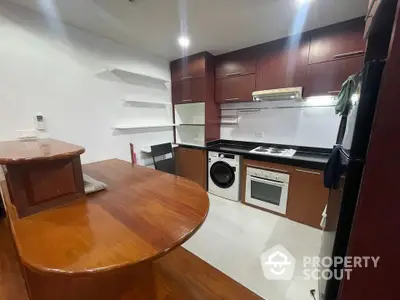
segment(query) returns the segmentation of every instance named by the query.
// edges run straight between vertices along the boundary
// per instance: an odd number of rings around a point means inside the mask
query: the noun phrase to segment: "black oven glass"
[[[251,198],[261,201],[279,206],[280,204],[282,191],[282,187],[277,186],[268,184],[269,183],[263,183],[251,180]]]

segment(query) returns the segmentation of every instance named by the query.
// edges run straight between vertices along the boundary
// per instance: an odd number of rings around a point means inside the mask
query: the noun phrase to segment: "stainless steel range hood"
[[[293,88],[271,89],[272,90],[257,91],[253,92],[252,97],[253,95],[253,101],[272,101],[289,100],[293,99],[294,100],[303,100],[302,98],[302,94],[303,88],[301,87],[293,87]]]

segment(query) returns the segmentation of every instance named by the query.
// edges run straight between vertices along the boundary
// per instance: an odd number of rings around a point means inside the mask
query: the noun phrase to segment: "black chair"
[[[176,174],[175,165],[175,158],[173,150],[172,145],[171,143],[166,143],[164,144],[163,144],[151,146],[151,152],[156,170],[158,170],[172,174]]]

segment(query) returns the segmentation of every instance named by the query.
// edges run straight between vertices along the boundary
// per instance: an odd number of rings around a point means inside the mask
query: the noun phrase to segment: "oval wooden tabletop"
[[[138,263],[143,261],[156,259],[184,242],[193,235],[205,220],[209,207],[208,195],[200,185],[180,177],[114,159],[82,166],[85,173],[108,184],[108,190],[99,192],[71,203],[65,206],[41,212],[21,219],[17,218],[14,206],[10,203],[5,182],[2,183],[7,211],[17,248],[22,261],[26,266],[40,271],[62,273],[87,273],[104,271]]]
[[[86,151],[83,147],[52,139],[38,139],[40,140],[24,141],[8,141],[0,142],[0,164],[14,164],[35,161],[40,161],[60,159],[69,158],[69,157],[79,155]]]

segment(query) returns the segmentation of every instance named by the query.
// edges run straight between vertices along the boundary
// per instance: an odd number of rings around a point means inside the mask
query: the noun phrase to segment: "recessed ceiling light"
[[[183,48],[187,48],[189,46],[190,42],[189,38],[184,36],[180,36],[178,39],[178,41],[179,45]]]
[[[296,0],[297,4],[300,6],[308,4],[312,2],[314,0]]]

